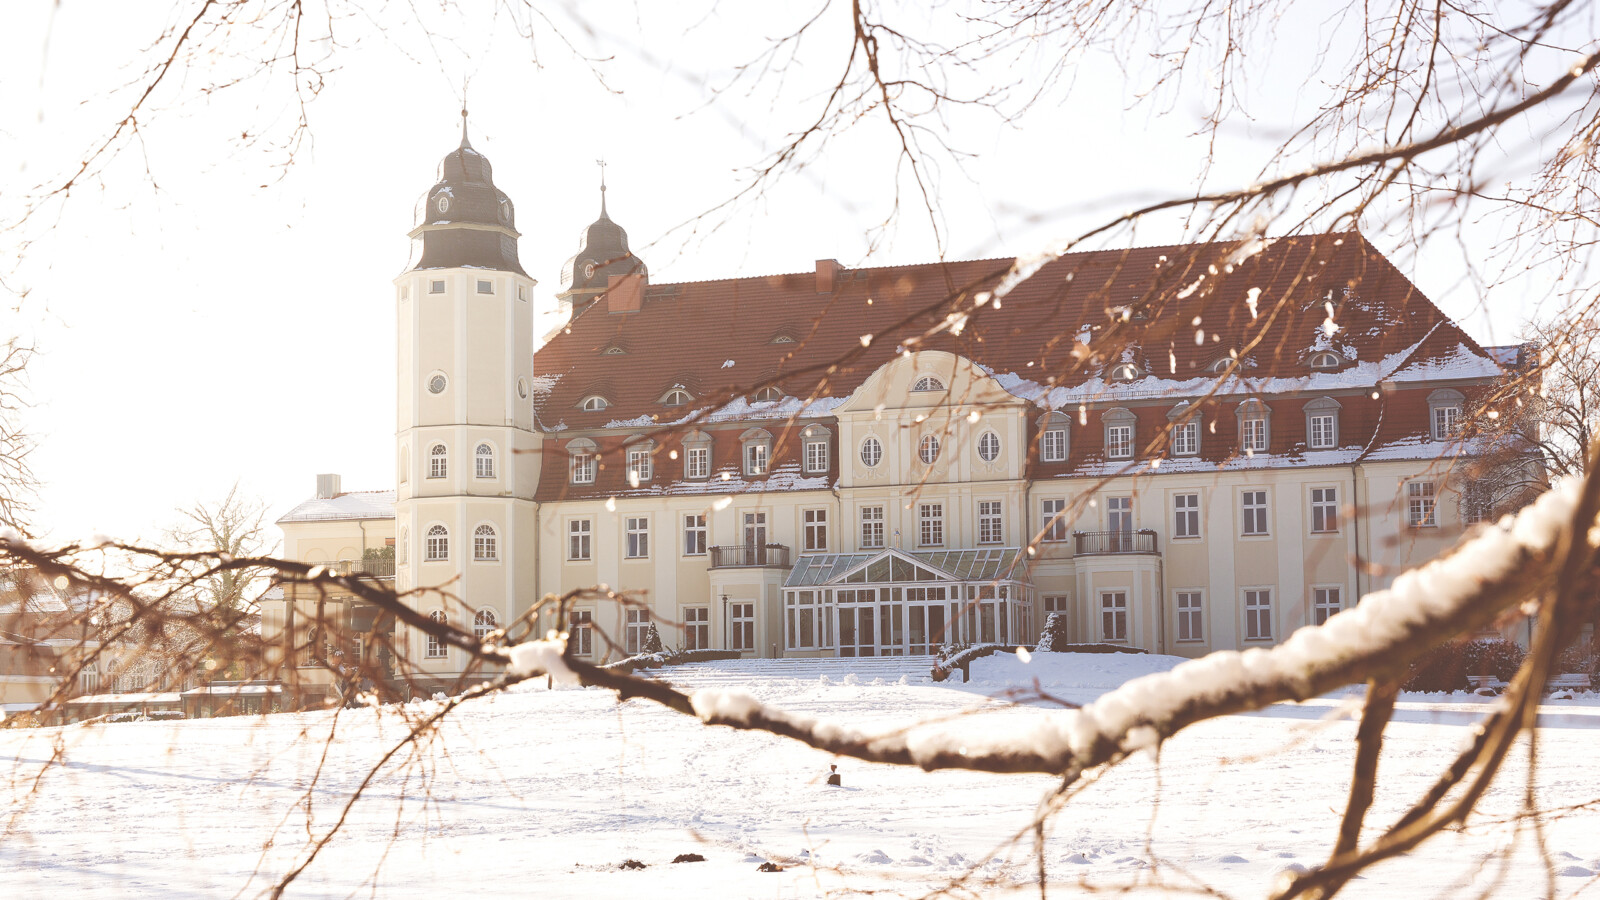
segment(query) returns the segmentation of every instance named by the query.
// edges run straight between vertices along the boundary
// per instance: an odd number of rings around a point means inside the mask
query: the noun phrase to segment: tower
[[[612,275],[649,275],[644,262],[630,251],[626,231],[609,217],[606,203],[605,162],[599,161],[601,169],[601,208],[599,217],[580,232],[578,252],[564,263],[561,276],[561,292],[557,295],[559,320],[565,322],[588,306],[597,296],[607,290]]]
[[[417,610],[479,633],[506,625],[536,599],[536,503],[540,456],[531,403],[535,281],[525,273],[518,258],[514,205],[493,183],[490,161],[470,145],[464,109],[460,145],[440,162],[437,181],[418,205],[411,263],[395,281],[397,312],[397,589],[424,591],[408,599]],[[395,636],[412,644],[402,657],[414,663],[413,677],[453,680],[467,663],[460,654],[415,632]]]

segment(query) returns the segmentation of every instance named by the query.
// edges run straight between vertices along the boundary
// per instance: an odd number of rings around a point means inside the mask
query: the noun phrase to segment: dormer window
[[[572,484],[593,484],[595,480],[597,446],[592,440],[581,438],[569,442],[566,447],[570,457],[569,470],[569,479]]]
[[[1322,397],[1306,403],[1304,407],[1307,425],[1307,446],[1312,449],[1332,449],[1337,447],[1339,442],[1339,413],[1341,405],[1331,397]]]
[[[1136,423],[1136,416],[1130,411],[1124,408],[1112,408],[1103,414],[1102,419],[1105,430],[1105,454],[1108,459],[1132,459],[1134,444],[1134,427]]]
[[[1324,370],[1337,368],[1340,363],[1339,358],[1334,354],[1330,352],[1320,352],[1312,355],[1309,361],[1310,368]]]
[[[653,442],[647,442],[643,444],[630,447],[627,451],[627,475],[630,487],[637,487],[642,483],[648,482],[653,478],[652,455]]]
[[[1140,369],[1135,365],[1130,363],[1125,363],[1114,367],[1111,371],[1110,377],[1112,381],[1125,382],[1130,382],[1136,380],[1141,377]]]
[[[782,398],[782,393],[776,386],[767,386],[755,391],[751,398],[753,402],[776,402]]]
[[[606,398],[598,395],[591,395],[583,400],[580,407],[585,411],[601,411],[607,409],[610,405]]]
[[[770,343],[775,344],[791,344],[795,343],[795,339],[787,334],[779,334],[772,338]]]
[[[1059,411],[1053,411],[1040,418],[1039,457],[1042,462],[1064,462],[1068,458],[1070,417]]]
[[[803,465],[804,471],[809,474],[826,474],[829,468],[829,431],[820,425],[811,425],[802,431]]]
[[[916,381],[911,389],[914,392],[933,392],[945,390],[945,385],[937,378],[933,376],[923,376]]]
[[[1172,456],[1196,456],[1199,451],[1201,427],[1201,413],[1187,401],[1181,401],[1168,414],[1168,418],[1171,423],[1169,427],[1169,449]]]
[[[1214,374],[1221,374],[1227,371],[1234,361],[1231,357],[1223,357],[1212,363],[1209,367],[1209,371]]]
[[[1250,399],[1241,404],[1238,409],[1240,448],[1247,453],[1267,452],[1270,447],[1270,409],[1258,399]]]
[[[752,428],[741,434],[744,474],[748,476],[760,476],[768,474],[772,435],[764,429]]]
[[[612,345],[607,347],[602,351],[604,355],[623,355],[626,353],[625,349],[617,345]]]
[[[692,397],[686,390],[681,387],[672,387],[661,399],[661,404],[665,406],[672,407],[684,406],[692,401]]]
[[[1431,428],[1431,435],[1434,440],[1450,440],[1460,437],[1464,402],[1464,394],[1452,389],[1441,389],[1431,392],[1427,398]]]

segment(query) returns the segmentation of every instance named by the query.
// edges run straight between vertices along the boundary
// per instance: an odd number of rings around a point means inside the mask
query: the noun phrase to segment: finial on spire
[[[601,178],[601,183],[600,187],[602,204],[601,214],[603,217],[607,215],[605,191],[606,193],[605,170],[607,164],[603,158],[596,159],[596,165],[600,168]]]
[[[467,134],[468,107],[467,102],[468,79],[464,76],[463,81],[463,106],[461,111],[462,123],[462,138],[461,143],[462,147],[470,147]]]

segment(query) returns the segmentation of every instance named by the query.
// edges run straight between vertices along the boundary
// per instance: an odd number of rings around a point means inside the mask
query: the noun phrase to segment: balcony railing
[[[391,558],[369,558],[365,559],[340,560],[323,563],[330,571],[340,575],[365,574],[380,578],[393,578],[395,574],[395,560]]]
[[[1156,533],[1150,530],[1128,531],[1074,532],[1075,555],[1157,554]]]
[[[770,544],[752,545],[716,546],[710,547],[710,568],[748,567],[766,567],[787,568],[791,567],[790,548],[780,544]]]

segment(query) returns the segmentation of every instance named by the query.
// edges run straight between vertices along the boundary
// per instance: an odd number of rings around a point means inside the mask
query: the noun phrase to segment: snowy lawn
[[[1055,783],[1048,777],[912,771],[837,759],[777,737],[712,728],[640,700],[620,705],[602,691],[525,688],[461,707],[419,756],[401,752],[352,810],[344,829],[287,892],[290,897],[406,896],[703,897],[919,896],[965,876],[971,895],[1038,894],[1031,838],[1012,844]],[[0,732],[10,816],[0,847],[0,897],[250,897],[302,860],[310,836],[322,837],[370,766],[406,732],[393,709]],[[1168,741],[1158,761],[1143,755],[1107,773],[1051,820],[1044,857],[1058,897],[1080,880],[1096,886],[1142,885],[1135,897],[1202,883],[1243,898],[1264,896],[1279,871],[1320,862],[1333,841],[1348,779],[1359,697],[1354,694],[1205,723]],[[1075,703],[1090,700],[1124,680],[1178,663],[1171,657],[1044,653],[1025,664],[1008,654],[976,662],[968,685],[903,685],[884,679],[756,679],[748,686],[760,699],[862,727],[887,728],[940,717],[977,716],[975,728],[998,728],[1051,712],[1048,702],[1008,706],[987,698],[1038,681],[1044,692]],[[1523,753],[1466,828],[1376,868],[1347,888],[1349,897],[1452,897],[1502,881],[1495,896],[1542,896],[1546,872],[1527,833],[1515,838],[1507,819],[1521,802]],[[1405,695],[1389,733],[1371,823],[1390,822],[1439,774],[1488,700]],[[1559,807],[1599,799],[1600,699],[1551,701],[1540,736],[1540,803]],[[1600,808],[1552,820],[1546,833],[1559,896],[1600,896]],[[843,789],[823,784],[829,763],[839,763]],[[681,676],[686,686],[717,673],[708,667]],[[30,789],[59,744],[63,759]],[[682,853],[700,853],[706,862],[671,864]],[[756,871],[768,859],[786,867],[779,874]]]

